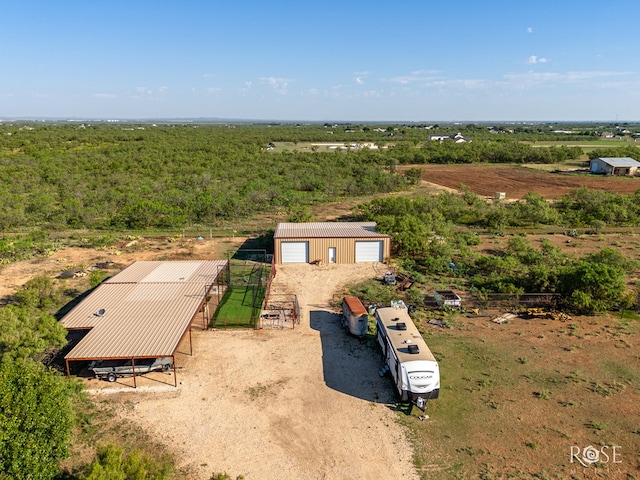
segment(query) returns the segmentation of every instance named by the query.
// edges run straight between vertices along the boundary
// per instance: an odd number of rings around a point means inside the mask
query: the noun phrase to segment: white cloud
[[[315,96],[319,95],[320,92],[319,89],[315,88],[310,88],[308,92],[310,95]]]
[[[527,63],[530,64],[547,63],[548,61],[548,59],[544,57],[539,57],[535,55],[532,55],[528,58]]]
[[[37,98],[48,98],[51,96],[47,93],[45,93],[33,91],[28,91],[30,92],[27,92],[29,96]]]
[[[551,85],[570,84],[597,79],[606,79],[628,75],[630,75],[630,72],[598,71],[573,71],[561,73],[555,72],[530,72],[520,74],[510,74],[504,75],[504,79],[513,86],[523,88],[544,85]]]
[[[417,82],[432,81],[441,78],[437,74],[441,73],[435,70],[434,70],[416,70],[412,71],[410,75],[403,75],[389,78],[387,81],[394,83],[398,83],[404,85]]]
[[[370,90],[362,92],[358,95],[365,97],[380,97],[381,95],[379,91],[375,90]]]
[[[218,74],[212,73],[204,73],[202,76],[205,78],[211,78],[216,76]]]
[[[103,93],[97,93],[93,94],[94,99],[95,98],[102,99],[113,99],[117,98],[117,95],[113,94]]]
[[[205,94],[208,96],[213,95],[221,91],[223,89],[215,87],[210,87],[205,90]]]
[[[365,79],[369,74],[369,72],[365,71],[361,72],[354,72],[355,77],[354,78],[355,83],[359,85],[361,85],[365,83]]]
[[[483,89],[492,84],[490,81],[482,79],[434,79],[421,85],[425,87],[448,88],[457,88],[467,90],[474,90]]]
[[[531,27],[527,27],[527,33],[531,33],[533,32],[533,28]]]
[[[287,95],[287,90],[290,80],[285,78],[277,77],[262,77],[261,80],[264,83],[270,86],[274,91],[283,95]]]

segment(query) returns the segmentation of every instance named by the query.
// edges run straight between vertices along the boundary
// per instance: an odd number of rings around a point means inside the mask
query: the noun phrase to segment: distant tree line
[[[450,140],[428,141],[416,147],[408,142],[401,142],[390,148],[387,154],[398,164],[461,164],[484,163],[514,163],[518,164],[535,163],[553,164],[580,158],[584,153],[581,147],[553,146],[537,147],[530,144],[510,140],[498,141],[474,141],[466,143],[456,143]]]
[[[290,151],[278,153],[262,151],[268,140],[266,129],[212,127],[147,127],[143,130],[107,126],[79,128],[49,126],[0,134],[0,230],[7,231],[26,226],[40,226],[52,229],[82,228],[121,229],[172,228],[201,224],[214,225],[220,221],[245,218],[263,212],[270,212],[377,192],[387,192],[406,188],[408,181],[404,176],[388,168],[384,157],[373,151],[318,153]]]
[[[561,146],[540,147],[488,132],[487,128],[471,125],[463,127],[475,136],[472,143],[428,141],[428,135],[435,130],[413,126],[289,125],[72,125],[37,124],[32,126],[0,125],[0,231],[12,231],[25,227],[40,227],[50,229],[163,229],[199,225],[215,226],[221,222],[240,219],[266,212],[299,212],[306,206],[369,194],[401,190],[416,182],[415,178],[397,173],[395,167],[401,164],[448,163],[556,163],[582,156],[581,148]],[[292,149],[265,151],[270,142],[286,141],[295,143],[330,139],[334,141],[370,141],[389,148],[345,149],[327,152]],[[546,133],[527,131],[531,135],[545,137]]]

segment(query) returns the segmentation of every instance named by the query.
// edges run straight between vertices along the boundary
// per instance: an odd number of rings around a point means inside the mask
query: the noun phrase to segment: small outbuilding
[[[310,222],[308,223],[279,223],[276,228],[274,236],[274,260],[275,264],[296,263],[328,263],[343,264],[373,262],[382,262],[390,256],[391,236],[376,232],[376,222]]]
[[[598,174],[632,176],[636,175],[640,162],[637,161],[629,157],[599,157],[590,160],[589,168],[591,173]]]

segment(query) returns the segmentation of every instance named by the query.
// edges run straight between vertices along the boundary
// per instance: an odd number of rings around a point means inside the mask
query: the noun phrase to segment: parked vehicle
[[[99,360],[90,362],[88,369],[93,372],[96,378],[111,382],[115,382],[117,378],[129,376],[143,374],[155,371],[168,371],[172,366],[172,360],[169,356],[164,358],[146,358],[131,360]]]
[[[391,372],[394,383],[402,401],[412,401],[422,409],[428,400],[438,398],[440,385],[439,365],[423,338],[410,317],[406,308],[398,307],[378,307],[375,312],[376,322],[376,337],[382,349],[385,365],[380,373]]]
[[[342,306],[343,313],[342,318],[343,327],[349,331],[353,335],[362,338],[365,336],[368,330],[368,312],[358,297],[352,296],[348,296],[343,299]]]
[[[462,304],[461,298],[456,293],[451,290],[434,290],[434,297],[436,301],[438,306],[443,307],[460,308]]]

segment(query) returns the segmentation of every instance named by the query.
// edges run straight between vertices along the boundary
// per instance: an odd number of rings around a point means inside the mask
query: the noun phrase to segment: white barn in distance
[[[640,162],[637,161],[629,157],[599,157],[589,161],[589,169],[591,173],[598,174],[612,175],[633,176],[637,174],[638,167],[640,167]]]

